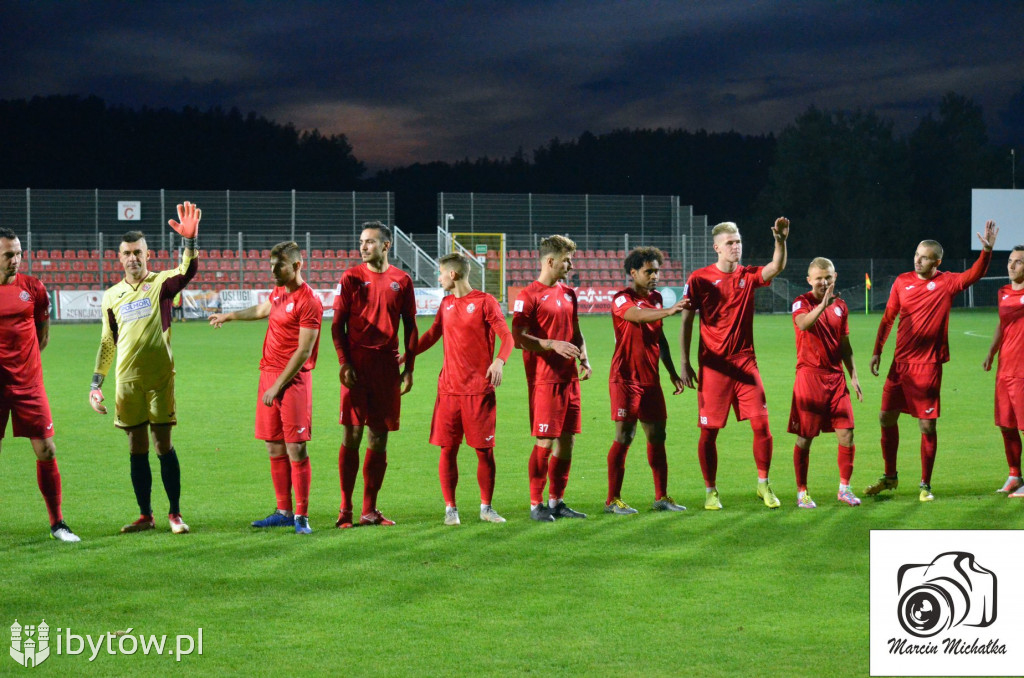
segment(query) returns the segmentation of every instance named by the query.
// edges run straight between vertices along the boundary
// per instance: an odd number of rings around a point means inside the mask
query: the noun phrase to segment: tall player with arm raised
[[[1019,431],[1024,429],[1024,245],[1017,245],[1010,253],[1007,265],[1009,284],[1002,287],[998,293],[998,306],[999,320],[993,341],[983,365],[984,371],[990,371],[997,354],[998,358],[995,392],[995,424],[1000,429],[1009,470],[1008,479],[998,491],[1014,498],[1024,497],[1024,483],[1021,472],[1022,445]]]
[[[581,407],[580,380],[587,380],[592,373],[578,319],[577,297],[574,290],[563,282],[572,268],[572,257],[576,250],[575,242],[563,236],[553,235],[541,241],[539,249],[541,269],[538,279],[521,291],[514,303],[512,333],[516,346],[522,349],[528,387],[529,412],[532,434],[536,439],[529,463],[531,520],[549,522],[562,518],[586,518],[585,514],[572,510],[564,502],[576,433],[581,432]],[[549,480],[549,502],[544,505],[543,490]],[[579,377],[575,366],[579,360]]]
[[[448,254],[440,258],[439,284],[450,295],[445,297],[429,330],[420,337],[415,350],[417,354],[427,350],[443,337],[444,356],[431,426],[430,443],[441,447],[439,474],[446,508],[444,521],[446,525],[460,525],[456,501],[456,487],[458,480],[457,454],[464,435],[467,443],[475,449],[478,458],[477,475],[481,498],[480,519],[487,522],[502,523],[506,521],[492,507],[495,472],[494,448],[496,423],[496,388],[501,384],[504,366],[513,348],[512,337],[497,301],[493,296],[472,288],[469,281],[469,260],[459,254]],[[493,358],[496,336],[501,342],[498,356]]]
[[[662,296],[656,289],[664,256],[658,248],[642,247],[629,252],[622,266],[631,280],[630,286],[616,294],[612,301],[612,317],[615,340],[609,383],[612,419],[616,425],[615,438],[607,456],[609,489],[605,507],[605,513],[626,515],[638,512],[621,499],[626,457],[636,432],[637,420],[642,423],[647,441],[647,458],[653,474],[655,492],[653,509],[659,511],[684,511],[685,507],[675,503],[667,493],[667,457],[665,448],[667,412],[659,374],[659,359],[664,363],[676,395],[683,392],[684,382],[675,369],[662,326],[662,320],[683,310],[688,302],[684,299],[667,308],[662,307]]]
[[[136,230],[125,233],[119,247],[119,259],[125,271],[124,279],[107,290],[102,299],[101,340],[89,393],[90,406],[100,414],[107,414],[101,387],[117,353],[115,425],[125,431],[129,441],[132,482],[141,517],[121,528],[124,534],[154,529],[151,501],[152,475],[149,462],[150,436],[157,451],[163,484],[169,501],[168,519],[172,532],[179,535],[190,531],[180,512],[180,466],[171,438],[172,427],[176,424],[174,386],[174,363],[170,343],[173,298],[194,276],[198,268],[196,240],[202,210],[187,201],[177,206],[179,221],[170,220],[169,224],[184,239],[181,263],[177,268],[159,272],[148,271],[149,252],[144,234]]]
[[[794,465],[798,491],[797,506],[801,508],[817,508],[807,489],[809,454],[813,438],[823,431],[836,433],[838,444],[839,486],[837,500],[854,507],[861,503],[850,488],[855,452],[853,437],[854,422],[851,400],[843,370],[845,365],[858,399],[863,399],[849,338],[848,307],[835,291],[836,273],[833,263],[828,258],[818,257],[810,262],[807,279],[812,290],[796,298],[792,310],[797,352],[796,375],[788,430],[797,436],[794,452]]]
[[[899,322],[893,360],[884,385],[880,415],[881,443],[884,465],[884,474],[864,491],[870,496],[885,490],[894,490],[898,487],[897,460],[899,441],[898,418],[902,412],[918,418],[921,437],[921,480],[919,488],[919,501],[932,501],[931,481],[937,448],[936,422],[940,414],[940,395],[943,363],[949,361],[948,322],[954,297],[983,277],[988,269],[998,229],[993,221],[987,221],[984,235],[978,234],[983,247],[976,262],[966,272],[954,273],[937,270],[943,258],[943,247],[935,240],[924,240],[917,246],[914,258],[914,271],[901,274],[895,280],[877,333],[870,367],[873,375],[878,376],[882,349],[897,317]]]
[[[64,542],[80,541],[63,520],[61,478],[56,459],[55,432],[43,380],[41,353],[49,340],[49,298],[41,280],[18,272],[23,257],[20,240],[12,229],[0,228],[0,445],[9,419],[12,418],[13,436],[28,438],[36,457],[37,484],[49,514],[51,538]]]
[[[312,370],[316,363],[323,312],[322,305],[317,295],[303,279],[301,249],[296,242],[282,242],[271,248],[269,262],[276,285],[265,302],[240,311],[213,314],[208,321],[215,329],[232,320],[255,320],[269,317],[260,368],[260,377],[257,395],[255,437],[264,441],[269,457],[277,509],[267,517],[253,522],[252,527],[293,526],[297,534],[310,534],[308,507],[311,471],[306,447],[312,432]],[[292,487],[295,495],[295,509],[292,513]]]
[[[386,471],[388,433],[399,429],[401,397],[412,388],[417,331],[415,294],[412,280],[408,274],[388,262],[392,235],[386,224],[377,221],[364,223],[360,238],[360,251],[363,263],[344,272],[336,292],[332,335],[339,359],[341,388],[340,421],[345,432],[339,454],[339,470],[341,481],[341,503],[337,528],[354,527],[352,495],[359,466],[359,449],[365,427],[369,428],[369,438],[363,468],[364,488],[361,525],[395,525],[377,509],[377,497]],[[404,329],[405,369],[399,372],[398,327],[400,318]]]
[[[785,268],[790,221],[780,216],[771,229],[775,242],[772,262],[764,266],[741,266],[742,242],[738,227],[733,222],[722,222],[712,229],[713,246],[718,258],[716,263],[692,272],[683,295],[690,301],[690,308],[682,311],[682,370],[685,386],[698,389],[699,424],[701,431],[698,447],[698,454],[706,488],[705,510],[718,510],[722,508],[717,487],[717,434],[727,423],[730,408],[735,410],[738,420],[749,420],[753,431],[753,451],[758,475],[757,494],[768,508],[778,508],[780,503],[769,483],[768,475],[772,456],[773,439],[769,427],[767,406],[763,384],[758,370],[753,342],[754,295],[756,288],[768,285]],[[695,312],[700,314],[698,357],[699,378],[689,363]]]

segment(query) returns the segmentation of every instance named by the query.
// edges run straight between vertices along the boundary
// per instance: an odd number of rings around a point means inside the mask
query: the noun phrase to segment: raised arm
[[[643,309],[632,307],[625,311],[623,318],[631,323],[641,324],[654,322],[681,312],[689,306],[689,301],[684,298],[672,306],[659,309]]]
[[[789,234],[790,222],[787,217],[778,217],[772,229],[775,245],[772,261],[762,268],[762,278],[767,283],[769,282],[786,268],[788,254],[786,242]]]
[[[798,329],[802,331],[807,331],[816,323],[818,319],[825,310],[834,300],[834,282],[827,287],[821,302],[808,312],[795,316],[794,321]]]

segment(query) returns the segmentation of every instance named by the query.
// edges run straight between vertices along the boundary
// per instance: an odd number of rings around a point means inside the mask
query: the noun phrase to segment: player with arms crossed
[[[496,388],[501,384],[504,366],[513,348],[512,337],[496,298],[472,288],[468,279],[471,264],[462,254],[448,254],[440,258],[439,284],[450,295],[443,299],[432,326],[419,339],[415,353],[423,353],[443,337],[443,365],[438,382],[438,391],[431,425],[430,444],[440,446],[439,476],[446,507],[444,521],[446,525],[460,525],[456,501],[456,487],[458,480],[457,454],[464,435],[467,443],[475,449],[478,458],[477,473],[481,499],[480,520],[502,524],[506,521],[492,507],[495,472],[494,448],[496,421]],[[496,335],[501,344],[498,356],[493,359]]]
[[[817,508],[807,491],[807,480],[810,448],[814,438],[823,431],[836,433],[838,444],[839,488],[836,499],[854,507],[861,503],[850,488],[855,452],[853,437],[854,421],[850,394],[843,371],[845,365],[858,399],[863,399],[849,338],[848,307],[835,291],[836,273],[832,260],[819,256],[810,262],[807,278],[812,290],[796,298],[791,309],[796,338],[797,364],[788,431],[797,436],[794,452],[794,465],[798,491],[797,506],[801,508]]]
[[[47,346],[49,335],[49,298],[41,280],[18,272],[23,255],[19,237],[10,228],[0,228],[0,445],[9,419],[13,419],[13,436],[28,438],[36,456],[37,483],[49,514],[51,538],[64,542],[80,541],[63,520],[61,505],[62,499],[61,478],[56,459],[56,449],[53,439],[55,433],[43,380],[41,352]]]
[[[316,294],[303,279],[301,272],[303,264],[299,245],[294,242],[281,242],[271,248],[269,262],[276,285],[265,302],[240,311],[212,314],[208,320],[215,329],[232,320],[246,321],[269,318],[260,367],[260,377],[257,395],[255,437],[264,441],[268,452],[277,509],[266,518],[252,522],[253,527],[293,526],[297,534],[310,534],[308,511],[311,470],[306,445],[311,438],[312,418],[312,370],[316,363],[323,312],[322,304]],[[295,512],[292,511],[292,488],[295,494]]]
[[[770,431],[764,387],[758,370],[753,343],[754,296],[756,288],[768,285],[785,267],[787,259],[787,240],[790,223],[786,217],[779,217],[771,228],[775,242],[772,262],[764,266],[741,266],[742,240],[735,222],[722,222],[712,229],[713,246],[718,258],[716,263],[692,272],[687,282],[684,294],[691,306],[681,312],[682,370],[686,387],[698,388],[699,428],[698,455],[706,487],[705,510],[718,510],[722,508],[716,484],[718,455],[716,441],[719,430],[726,425],[730,408],[735,411],[738,420],[749,420],[753,431],[753,451],[758,475],[757,494],[768,508],[778,508],[780,503],[769,483],[768,475],[772,456],[773,439]],[[689,357],[693,331],[694,314],[700,312],[698,357],[699,379],[691,366]]]
[[[183,237],[181,264],[175,269],[159,272],[149,272],[147,265],[149,253],[145,237],[139,230],[124,234],[119,247],[119,259],[125,271],[124,279],[107,290],[102,299],[101,340],[89,393],[90,406],[100,414],[107,414],[101,387],[117,352],[115,426],[124,429],[129,440],[131,479],[140,512],[138,520],[121,527],[122,534],[154,529],[151,501],[152,475],[149,462],[150,435],[157,452],[163,484],[169,501],[169,521],[172,532],[178,534],[189,533],[189,527],[182,519],[180,511],[180,465],[170,436],[175,423],[174,364],[170,343],[171,309],[174,296],[190,282],[198,268],[196,240],[201,211],[196,205],[186,202],[177,206],[179,221],[169,220],[169,225]]]
[[[388,262],[392,236],[390,228],[379,221],[364,223],[360,238],[360,252],[363,264],[348,270],[342,275],[335,298],[332,334],[340,365],[341,397],[340,410],[344,436],[339,453],[339,469],[341,480],[341,506],[336,526],[340,528],[354,527],[352,496],[359,465],[359,453],[364,427],[369,427],[369,438],[363,466],[364,490],[360,525],[395,525],[377,509],[376,500],[386,471],[388,433],[399,429],[401,397],[412,388],[415,351],[418,334],[415,318],[416,308],[413,282],[408,274]],[[405,361],[404,370],[400,372],[398,344],[399,318],[404,328]]]
[[[516,346],[522,349],[528,387],[529,411],[532,433],[536,440],[529,463],[531,506],[530,518],[536,521],[549,522],[562,518],[586,518],[585,514],[573,510],[566,505],[563,498],[569,475],[576,432],[581,432],[581,407],[580,380],[587,380],[592,372],[578,319],[577,300],[574,290],[562,282],[573,268],[572,258],[577,246],[568,237],[553,235],[541,241],[539,249],[541,269],[538,279],[521,291],[514,303],[512,333]],[[548,505],[543,504],[543,490],[548,479],[550,483]],[[578,377],[576,369],[577,358],[580,364]]]
[[[998,358],[995,393],[995,424],[1001,430],[1009,472],[1008,481],[997,491],[1015,498],[1024,497],[1024,483],[1021,472],[1022,443],[1018,430],[1024,430],[1024,245],[1017,245],[1010,253],[1007,266],[1010,283],[999,290],[998,297],[999,321],[992,344],[983,365],[984,371],[990,371],[997,354]]]
[[[948,326],[953,298],[986,275],[998,231],[994,221],[987,221],[984,236],[977,234],[983,249],[969,271],[954,273],[938,270],[944,250],[936,240],[924,240],[918,245],[914,257],[914,271],[901,274],[895,280],[876,336],[870,368],[873,375],[878,376],[882,349],[897,317],[899,322],[893,360],[884,385],[880,416],[882,453],[884,462],[884,474],[864,491],[869,495],[875,495],[884,490],[894,490],[898,487],[897,460],[899,441],[898,418],[902,412],[918,418],[921,437],[921,482],[919,488],[919,501],[932,501],[931,480],[937,447],[936,421],[940,414],[940,395],[943,363],[949,361]]]
[[[614,295],[612,303],[612,317],[615,339],[609,382],[611,415],[616,427],[615,438],[607,457],[609,486],[605,512],[623,515],[638,513],[621,499],[626,457],[636,432],[637,421],[642,422],[647,442],[647,458],[653,474],[655,491],[653,509],[659,511],[684,511],[685,507],[675,503],[667,494],[668,467],[665,447],[667,412],[659,374],[659,358],[664,363],[676,395],[683,393],[684,382],[675,369],[662,326],[663,318],[679,313],[686,307],[685,298],[669,308],[663,308],[661,295],[656,289],[664,256],[658,248],[641,247],[633,250],[625,258],[623,267],[632,280],[630,286]]]

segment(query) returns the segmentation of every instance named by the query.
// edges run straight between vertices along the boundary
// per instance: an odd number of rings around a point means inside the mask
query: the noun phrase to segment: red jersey
[[[18,273],[10,284],[0,285],[0,387],[10,387],[16,389],[27,389],[42,385],[42,370],[38,337],[36,325],[49,319],[49,299],[43,284],[34,277]]]
[[[999,290],[998,297],[998,308],[1000,328],[1002,335],[1001,343],[999,349],[997,375],[1003,377],[1024,378],[1024,290],[1014,290],[1012,285],[1006,285]]]
[[[763,266],[741,266],[731,273],[725,273],[713,264],[692,272],[684,289],[684,296],[690,300],[691,308],[700,314],[698,362],[702,365],[708,356],[723,358],[744,355],[754,355],[753,338],[754,290],[767,285],[762,276]]]
[[[577,298],[574,290],[561,282],[549,287],[538,281],[534,281],[521,291],[514,303],[513,326],[521,328],[528,334],[539,339],[550,339],[571,342],[574,336],[577,317]],[[563,357],[554,351],[538,352],[522,350],[528,383],[566,383],[578,380],[575,360]]]
[[[625,319],[625,312],[632,308],[647,309],[662,309],[662,298],[659,292],[651,291],[647,297],[641,296],[631,287],[614,294],[612,302],[612,317],[615,340],[615,347],[611,363],[610,382],[619,382],[645,386],[660,384],[659,370],[660,342],[662,326],[662,320],[648,323],[634,323]]]
[[[983,250],[975,263],[969,270],[962,273],[939,271],[929,280],[923,280],[914,272],[903,273],[897,277],[891,289],[887,305],[879,326],[872,355],[880,355],[897,315],[900,317],[893,361],[914,364],[943,363],[949,361],[948,326],[950,310],[955,296],[985,275],[991,258],[991,253]]]
[[[419,339],[416,354],[426,351],[443,336],[444,352],[443,365],[438,382],[438,395],[479,395],[493,392],[494,388],[486,377],[486,372],[493,360],[496,335],[501,341],[501,349],[498,357],[506,362],[512,351],[513,345],[511,334],[497,300],[492,296],[476,289],[461,298],[449,295],[442,300],[433,324]]]
[[[260,371],[283,372],[299,345],[300,328],[320,329],[323,316],[323,309],[319,298],[308,284],[304,283],[292,293],[285,287],[275,287],[270,294],[271,310],[260,365]],[[319,338],[318,334],[310,356],[299,370],[308,371],[314,368],[318,352]]]
[[[335,312],[333,329],[334,340],[340,363],[346,362],[345,350],[349,347],[362,349],[388,351],[397,357],[399,348],[398,331],[400,317],[414,318],[416,314],[416,304],[413,282],[410,276],[395,265],[391,265],[382,273],[373,272],[366,263],[347,270],[343,275],[337,289],[333,308]],[[345,324],[348,343],[343,345],[340,338],[341,323]]]
[[[811,291],[797,297],[792,306],[792,314],[796,336],[797,358],[797,369],[807,368],[819,371],[843,373],[840,347],[843,338],[849,334],[848,317],[848,308],[842,299],[836,298],[820,315],[814,325],[803,331],[796,326],[796,317],[808,313],[817,307],[820,302]]]

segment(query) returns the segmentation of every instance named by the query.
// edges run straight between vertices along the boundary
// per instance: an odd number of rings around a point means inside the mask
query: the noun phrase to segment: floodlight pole
[[[449,230],[449,222],[455,219],[454,215],[450,213],[446,213],[444,216],[445,227],[445,231],[448,232]]]

